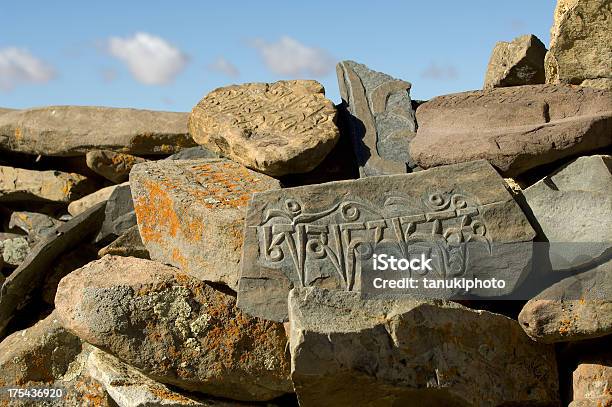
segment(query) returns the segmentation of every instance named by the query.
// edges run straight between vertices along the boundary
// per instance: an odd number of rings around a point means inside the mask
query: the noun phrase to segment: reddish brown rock
[[[559,159],[612,145],[612,91],[573,87],[566,85],[530,85],[469,92],[440,96],[418,107],[417,113],[418,131],[411,144],[411,153],[419,165],[425,168],[480,159],[486,159],[506,177],[512,177],[537,166],[553,162]]]
[[[133,200],[141,237],[152,259],[175,266],[202,280],[223,283],[235,288],[239,277],[245,210],[252,193],[281,188],[278,181],[263,174],[257,173],[229,160],[221,159],[168,161],[167,160],[136,165],[130,175]]]

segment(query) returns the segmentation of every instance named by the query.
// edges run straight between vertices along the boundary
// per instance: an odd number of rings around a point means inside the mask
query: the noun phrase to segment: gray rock
[[[279,182],[275,179],[248,169],[227,159],[205,159],[201,160],[189,160],[149,162],[135,166],[130,175],[135,208],[141,237],[152,259],[175,266],[197,278],[207,281],[224,283],[236,290],[240,271],[240,259],[243,242],[245,209],[252,193],[280,188]]]
[[[79,174],[56,171],[40,171],[0,166],[0,202],[5,201],[27,201],[31,200],[46,201],[65,203],[75,200],[95,190],[95,183],[91,180]]]
[[[253,195],[247,210],[238,297],[238,305],[248,313],[268,319],[282,321],[287,318],[287,293],[293,287],[315,286],[353,291],[367,289],[372,273],[364,273],[378,248],[399,250],[405,258],[415,247],[430,251],[440,261],[428,278],[504,278],[506,285],[504,289],[492,290],[481,288],[470,291],[475,295],[503,295],[511,292],[530,271],[531,241],[535,234],[528,221],[505,187],[505,182],[487,161],[477,161],[408,174],[373,177],[257,193]]]
[[[79,199],[70,203],[68,206],[68,211],[70,215],[75,216],[83,212],[89,208],[101,202],[107,201],[118,186],[119,185],[113,185],[98,190]]]
[[[14,333],[0,342],[0,386],[4,388],[0,398],[0,404],[15,406],[30,406],[34,405],[75,407],[80,406],[112,406],[113,404],[108,400],[103,388],[90,378],[84,365],[91,349],[60,325],[54,311],[48,317],[29,328]],[[5,388],[54,388],[63,390],[62,397],[48,398],[44,401],[37,400],[12,398],[9,403]]]
[[[134,205],[131,190],[129,183],[125,183],[117,186],[113,191],[106,202],[104,221],[96,238],[97,243],[110,241],[115,239],[124,234],[127,230],[136,225],[136,215],[134,211]]]
[[[514,39],[512,42],[497,42],[490,58],[485,78],[483,89],[513,86],[543,84],[545,80],[544,59],[547,51],[545,45],[534,35],[524,35]]]
[[[246,316],[235,307],[235,298],[173,268],[153,261],[128,257],[106,256],[66,276],[59,285],[56,297],[56,308],[63,325],[82,339],[116,356],[123,361],[137,368],[153,379],[191,391],[197,391],[215,396],[248,401],[268,400],[292,391],[289,375],[289,362],[285,355],[286,338],[283,325]]]
[[[567,270],[587,265],[612,253],[612,157],[599,155],[585,157],[581,157],[523,191],[523,195],[529,208],[528,215],[541,233],[541,239],[550,242],[548,256],[553,270]]]
[[[159,112],[143,110],[80,106],[51,106],[6,112],[0,116],[0,149],[30,154],[54,156],[82,156],[92,149],[106,149],[125,153],[141,155],[160,154],[171,154],[185,147],[191,147],[195,144],[187,132],[188,113]]]
[[[203,406],[236,407],[236,402],[208,401],[181,394],[165,385],[155,381],[149,378],[136,369],[122,362],[111,355],[96,349],[89,354],[87,361],[88,373],[96,380],[101,383],[105,390],[120,407],[138,407],[161,406],[175,407],[184,406]]]
[[[585,153],[612,145],[612,91],[608,91],[562,85],[527,85],[459,93],[437,97],[419,106],[417,111],[418,133],[411,143],[411,155],[422,168],[480,159],[486,159],[506,177],[513,177],[535,167],[553,162],[563,158]]]
[[[415,114],[409,94],[411,84],[382,73],[371,70],[364,65],[351,61],[342,61],[336,67],[341,96],[349,114],[346,120],[350,131],[354,149],[360,169],[360,176],[405,173],[416,166],[410,155],[410,143],[416,132]]]
[[[127,230],[127,231],[107,246],[99,250],[98,254],[100,258],[106,255],[115,255],[127,257],[134,257],[146,259],[150,259],[150,255],[143,243],[137,225],[135,225]]]
[[[594,269],[566,278],[543,291],[525,305],[519,315],[519,321],[527,334],[536,341],[544,343],[551,343],[573,341],[600,337],[612,334],[612,261],[608,261]]]
[[[27,239],[23,236],[15,235],[15,237],[3,239],[0,239],[0,252],[4,264],[14,267],[18,267],[23,262],[30,252],[30,245]]]
[[[56,228],[56,233],[45,238],[38,242],[23,262],[6,280],[0,289],[0,338],[5,337],[5,330],[9,322],[18,315],[19,311],[29,304],[32,299],[31,293],[42,287],[53,263],[60,255],[70,250],[83,242],[98,231],[103,220],[105,204],[101,203]]]
[[[216,153],[202,146],[193,147],[184,149],[166,158],[166,159],[171,160],[190,160],[199,159],[220,158],[219,154]]]
[[[47,236],[54,233],[55,228],[63,223],[63,222],[56,219],[48,215],[40,213],[24,211],[19,212],[12,212],[9,223],[9,228],[18,228],[27,233],[30,239],[36,241],[43,237]]]
[[[107,179],[117,184],[127,181],[131,168],[136,164],[147,161],[146,159],[128,154],[120,153],[108,150],[93,150],[86,153],[86,161],[88,168]]]
[[[292,379],[301,407],[364,405],[391,406],[471,406],[532,405],[555,406],[559,404],[557,372],[554,347],[530,341],[516,321],[494,313],[472,310],[452,302],[408,300],[364,300],[356,293],[308,288],[294,288],[289,295],[291,370]]]

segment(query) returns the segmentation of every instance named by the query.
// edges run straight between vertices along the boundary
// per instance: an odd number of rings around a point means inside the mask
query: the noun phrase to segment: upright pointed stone
[[[346,120],[359,166],[361,176],[407,173],[416,166],[410,155],[410,143],[416,132],[416,121],[409,93],[411,87],[410,83],[370,69],[364,65],[351,61],[342,61],[336,67],[341,96],[348,114]]]

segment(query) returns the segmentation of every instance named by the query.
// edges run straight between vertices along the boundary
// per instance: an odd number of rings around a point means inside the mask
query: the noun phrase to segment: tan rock
[[[485,78],[483,89],[513,86],[541,84],[545,83],[544,58],[546,54],[546,47],[535,35],[524,35],[514,39],[512,42],[497,42],[490,58]]]
[[[0,150],[7,150],[16,152],[54,156],[82,156],[92,149],[105,149],[138,155],[171,154],[185,147],[190,147],[195,145],[188,133],[187,127],[188,113],[181,113],[85,106],[51,106],[6,112],[0,116]]]
[[[612,24],[612,3],[608,0],[558,0],[554,15],[554,21],[551,30],[551,40],[549,50],[545,59],[546,79],[547,83],[565,83],[612,90]]]
[[[553,162],[562,158],[595,150],[612,145],[612,91],[573,87],[568,85],[527,85],[504,88],[498,88],[439,96],[419,106],[417,113],[418,128],[416,137],[411,142],[411,154],[418,164],[424,168],[480,159],[486,159],[506,177],[514,177],[534,167]]]
[[[113,192],[117,187],[117,185],[113,185],[98,190],[75,201],[71,202],[68,206],[68,211],[70,215],[75,216],[85,211],[89,208],[101,202],[107,201]],[[128,185],[127,182],[121,185]]]
[[[14,201],[31,200],[48,201],[68,203],[81,197],[91,192],[95,189],[95,184],[89,179],[79,174],[56,171],[39,171],[0,166],[0,201]]]
[[[285,354],[286,338],[282,324],[250,317],[236,308],[234,296],[217,290],[199,280],[182,273],[175,268],[148,260],[128,257],[107,256],[67,275],[60,283],[55,300],[58,315],[64,326],[84,340],[112,354],[158,381],[192,391],[197,391],[215,396],[247,401],[268,400],[292,391],[289,375],[289,361]]]
[[[588,406],[607,406],[612,405],[612,366],[608,365],[589,363],[580,363],[573,373],[573,401],[570,406],[577,407],[581,405]]]
[[[266,174],[274,176],[312,171],[333,148],[339,137],[339,132],[336,126],[336,110],[332,102],[324,97],[324,88],[317,82],[310,80],[296,80],[271,83],[251,83],[220,88],[211,92],[194,107],[189,119],[190,132],[196,142],[245,166]]]
[[[137,225],[134,225],[110,244],[99,250],[98,255],[100,257],[107,255],[115,255],[127,257],[136,257],[146,259],[150,259],[149,253],[143,243]]]
[[[127,181],[131,168],[136,164],[147,161],[146,159],[128,154],[120,153],[108,150],[95,150],[87,153],[86,156],[86,162],[88,167],[95,172],[113,182],[120,183]]]
[[[202,160],[166,160],[135,165],[130,175],[130,180],[135,210],[141,237],[153,260],[176,266],[185,272],[205,281],[222,282],[235,289],[240,273],[240,261],[244,235],[244,220],[247,204],[253,193],[281,188],[278,181],[263,174],[257,173],[227,159],[206,159]]]

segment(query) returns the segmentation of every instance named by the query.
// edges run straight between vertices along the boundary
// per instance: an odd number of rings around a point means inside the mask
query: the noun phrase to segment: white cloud
[[[209,70],[220,73],[224,74],[231,77],[238,77],[240,73],[236,66],[223,57],[219,57],[208,66]]]
[[[52,67],[31,54],[28,50],[14,47],[0,49],[0,90],[10,91],[19,84],[32,83],[45,83],[51,80],[56,76],[55,71]]]
[[[147,33],[137,33],[133,36],[127,38],[113,37],[108,40],[107,48],[109,53],[123,62],[127,65],[134,78],[141,83],[149,85],[162,85],[170,82],[184,69],[188,62],[188,56],[180,50],[161,38]]]
[[[424,69],[421,73],[421,77],[427,79],[446,80],[450,80],[458,78],[458,71],[454,66],[450,65],[439,65],[435,62],[431,62],[428,67]]]
[[[252,44],[258,51],[268,68],[273,72],[280,75],[293,76],[293,77],[302,75],[311,76],[323,76],[333,70],[335,63],[334,59],[325,50],[314,47],[309,47],[288,36],[283,36],[276,42],[272,43],[268,43],[263,40],[259,39],[254,40]]]

